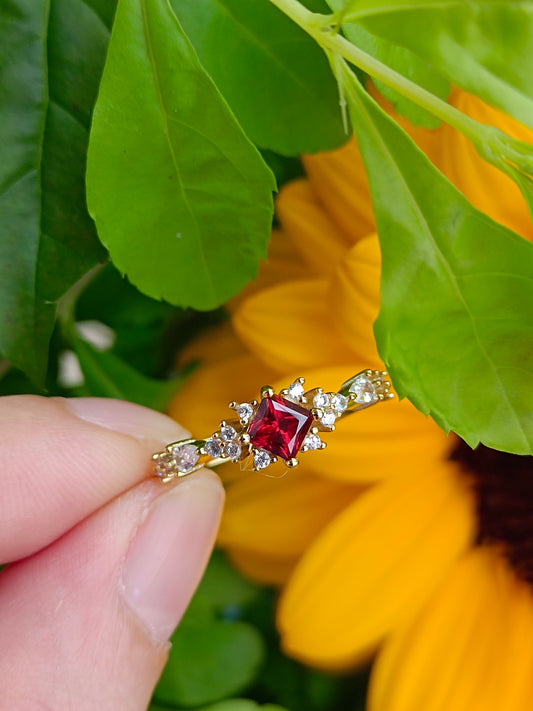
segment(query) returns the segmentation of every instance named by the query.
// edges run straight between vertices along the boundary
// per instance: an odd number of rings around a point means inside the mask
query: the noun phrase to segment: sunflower
[[[395,400],[341,421],[326,450],[302,455],[301,466],[277,480],[224,467],[229,496],[218,540],[238,567],[255,579],[282,587],[277,623],[285,652],[309,664],[326,669],[349,669],[374,658],[368,701],[370,711],[529,711],[533,704],[533,517],[529,508],[533,486],[532,460],[482,449],[472,452],[454,436],[447,436],[407,401]],[[307,177],[283,187],[276,203],[281,228],[274,230],[268,259],[256,281],[230,305],[231,321],[198,338],[182,356],[183,362],[200,358],[202,363],[173,402],[172,413],[194,433],[210,432],[231,400],[250,400],[266,382],[279,389],[304,374],[309,385],[333,389],[363,367],[382,368],[371,329],[379,308],[380,255],[366,177],[354,140],[338,151],[303,158]],[[469,143],[447,126],[428,132],[404,125],[421,148],[476,206],[526,237],[533,237],[528,212],[514,183],[480,160]],[[531,142],[531,132],[473,97],[454,90],[450,101],[474,118],[500,127],[516,137]]]

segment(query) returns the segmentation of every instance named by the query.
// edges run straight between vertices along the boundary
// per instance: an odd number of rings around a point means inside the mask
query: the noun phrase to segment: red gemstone
[[[251,423],[248,432],[252,443],[255,447],[267,450],[274,455],[286,460],[293,458],[298,452],[313,421],[311,412],[277,395],[263,399],[254,418]]]

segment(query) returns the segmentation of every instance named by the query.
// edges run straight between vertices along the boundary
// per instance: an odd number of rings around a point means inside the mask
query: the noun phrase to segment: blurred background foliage
[[[366,674],[336,675],[312,670],[288,658],[281,652],[274,624],[275,592],[248,582],[235,571],[221,552],[215,551],[203,580],[180,626],[173,636],[169,662],[154,694],[154,708],[197,709],[213,711],[254,711],[258,708],[268,711],[363,711],[366,691]],[[214,706],[208,705],[229,696],[245,696],[254,701],[228,701]]]
[[[190,371],[175,372],[176,354],[201,331],[227,318],[222,306],[196,311],[184,291],[177,265],[163,250],[154,255],[155,269],[146,277],[145,267],[154,249],[152,231],[130,225],[131,192],[112,188],[138,169],[133,151],[158,135],[149,105],[140,124],[128,120],[105,128],[113,108],[113,62],[121,56],[108,58],[108,84],[103,83],[94,126],[91,122],[104,67],[117,1],[108,0],[9,0],[0,9],[11,22],[0,22],[0,52],[11,60],[2,64],[0,103],[2,113],[0,177],[0,378],[0,394],[29,393],[70,396],[89,395],[124,398],[163,411]],[[268,209],[274,177],[278,188],[303,172],[298,154],[339,147],[347,138],[339,105],[339,87],[323,52],[312,39],[265,0],[247,4],[239,0],[170,2],[181,23],[175,47],[188,59],[205,91],[201,98],[233,132],[243,159],[263,176],[248,202],[264,204],[260,231],[246,235],[258,256],[241,274],[232,272],[231,261],[240,245],[228,238],[209,266],[223,293],[231,295],[253,278],[259,257],[264,256],[270,225]],[[172,641],[169,663],[155,692],[152,710],[258,711],[363,711],[366,686],[366,674],[340,676],[312,671],[282,654],[274,623],[275,591],[250,584],[238,575],[221,553],[215,552],[204,579]],[[428,7],[423,18],[402,24],[377,12],[378,0],[362,3],[368,12],[360,23],[345,24],[345,34],[356,46],[445,100],[452,80],[462,81],[454,52],[441,56],[445,42],[430,42],[459,28],[471,43],[463,52],[474,58],[485,45],[458,10]],[[485,73],[481,93],[490,100],[495,86],[505,88],[499,99],[504,108],[525,121],[531,97],[531,52],[527,53],[528,27],[513,23],[511,14],[505,17],[514,28],[512,52],[492,61],[495,76]],[[401,166],[421,165],[410,144],[356,91],[348,96],[362,132],[378,125],[391,146],[402,147]],[[377,83],[401,114],[424,127],[436,127],[440,120],[378,79]],[[530,154],[513,143],[513,167],[505,157],[488,155],[512,175],[531,201]],[[382,162],[369,137],[366,143],[376,178],[384,174],[387,188],[374,191],[382,208],[411,198],[393,191],[390,165]],[[205,250],[213,249],[217,229],[234,229],[233,216],[243,206],[236,200],[222,207],[223,218],[206,216]],[[479,27],[492,31],[491,42],[499,39],[498,13],[513,13],[501,3],[464,3],[479,11]],[[131,48],[135,27],[126,12],[137,4],[123,0],[124,21],[112,31],[116,47]],[[91,213],[100,217],[99,236],[86,204],[86,167],[91,125],[93,166],[89,181],[93,202]],[[147,196],[148,219],[169,203],[163,193]],[[400,315],[390,309],[383,339],[401,325],[404,341],[407,335]],[[438,342],[427,359],[443,377],[451,377],[436,359],[448,351]],[[122,152],[121,133],[131,150],[129,166],[113,160],[112,150]],[[132,252],[137,286],[121,273],[127,252]],[[169,95],[180,94],[184,77],[173,77],[165,66]],[[151,9],[172,25],[170,4],[151,2]],[[386,248],[396,240],[383,215],[379,233]],[[174,305],[160,299],[158,270],[164,271],[165,293],[175,294]],[[464,77],[465,87],[474,90],[482,59]],[[331,10],[323,0],[307,0],[305,5],[317,13]],[[148,149],[141,169],[160,171]],[[393,292],[388,303],[406,310],[399,292]],[[422,166],[441,194],[441,177]],[[519,260],[525,270],[533,261],[530,246],[527,257]],[[346,19],[362,5],[348,1]],[[198,213],[205,217],[211,206],[198,201]],[[178,264],[195,281],[192,263]],[[350,72],[349,80],[366,77],[361,69]],[[421,324],[413,323],[411,335],[415,343]],[[480,412],[491,410],[487,403],[474,402]],[[176,205],[174,219],[183,217],[183,206]],[[495,264],[501,258],[498,251],[491,252]],[[394,42],[401,24],[401,45]],[[413,303],[426,304],[415,292]],[[406,367],[398,371],[407,384]],[[453,392],[443,380],[442,391]],[[412,42],[418,53],[405,48]],[[516,309],[508,303],[513,320]]]

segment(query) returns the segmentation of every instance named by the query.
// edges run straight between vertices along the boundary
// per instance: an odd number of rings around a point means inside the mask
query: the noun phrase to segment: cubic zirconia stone
[[[320,419],[320,421],[323,425],[328,427],[332,426],[335,422],[336,418],[335,412],[332,410],[326,410],[323,414],[323,415]]]
[[[172,453],[178,470],[183,473],[189,472],[197,463],[199,459],[199,454],[195,446],[191,444],[186,445],[180,445],[173,448]]]
[[[321,448],[322,441],[318,435],[313,433],[309,433],[306,437],[303,443],[310,450],[316,450]]]
[[[253,460],[255,469],[262,469],[266,468],[270,465],[271,461],[271,457],[268,452],[263,450],[264,451],[259,451],[255,453]]]
[[[293,382],[287,389],[288,395],[292,398],[296,400],[301,400],[304,393],[304,388],[302,384],[298,382]]]
[[[241,446],[238,442],[229,442],[225,448],[225,454],[231,459],[236,459],[240,456],[242,451]]]
[[[331,406],[337,415],[339,415],[346,411],[348,404],[348,400],[343,394],[337,394],[331,397]]]
[[[220,436],[223,441],[228,442],[232,440],[237,436],[237,432],[233,427],[229,426],[223,426],[220,431]]]
[[[213,438],[208,438],[205,443],[204,448],[207,455],[213,458],[219,458],[223,453],[223,446],[221,441],[217,439]]]
[[[326,408],[330,404],[330,400],[329,396],[325,393],[317,393],[313,399],[313,405],[318,408]]]
[[[313,417],[310,411],[278,395],[274,395],[263,399],[249,427],[248,433],[252,444],[259,449],[263,449],[286,460],[293,458],[299,451],[313,421]]]
[[[357,403],[366,404],[375,402],[378,399],[375,387],[369,378],[365,376],[361,376],[352,383],[349,389],[355,396],[355,400]]]
[[[245,423],[249,420],[253,413],[253,407],[248,403],[242,403],[236,408],[236,412],[240,420]]]
[[[173,457],[170,453],[166,453],[154,460],[154,469],[155,475],[161,478],[165,478],[175,472],[175,462]]]

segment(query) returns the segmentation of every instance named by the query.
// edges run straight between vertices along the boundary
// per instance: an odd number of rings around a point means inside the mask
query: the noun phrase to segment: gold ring
[[[221,421],[218,430],[206,439],[185,439],[168,444],[165,449],[152,455],[154,474],[164,482],[191,474],[203,467],[211,468],[227,462],[241,462],[245,468],[248,463],[254,471],[264,470],[280,459],[287,467],[293,468],[298,465],[297,453],[323,449],[327,446],[320,435],[334,430],[336,421],[343,417],[394,397],[387,379],[387,372],[367,369],[355,375],[342,384],[337,392],[326,392],[319,387],[306,391],[304,387],[305,379],[300,377],[277,395],[270,386],[261,387],[261,399],[242,403],[232,402],[228,405],[234,412],[231,419]]]

